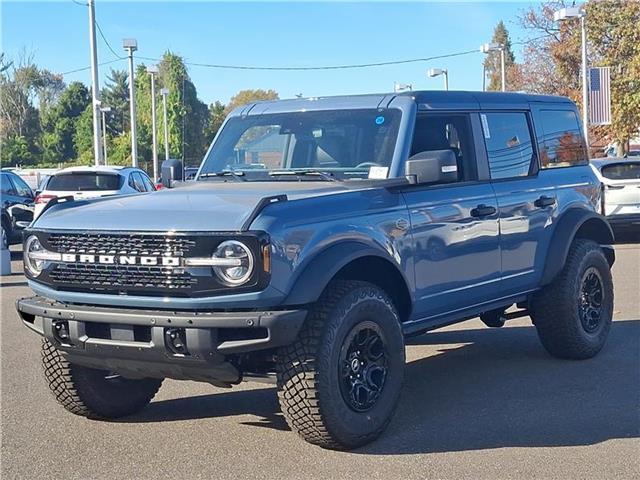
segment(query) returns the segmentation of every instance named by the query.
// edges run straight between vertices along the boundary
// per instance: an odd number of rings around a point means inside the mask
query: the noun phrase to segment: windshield
[[[640,179],[640,162],[630,162],[626,163],[622,163],[603,166],[601,170],[603,176],[609,179],[618,180],[631,180]]]
[[[97,191],[118,190],[120,187],[120,175],[97,173],[67,173],[52,176],[46,186],[46,190],[51,191]]]
[[[206,158],[199,176],[205,178],[213,174],[227,171],[240,172],[244,180],[277,180],[282,177],[308,172],[327,173],[336,178],[343,179],[369,178],[372,167],[379,167],[375,172],[375,178],[386,178],[392,160],[399,128],[401,114],[399,110],[360,109],[331,111],[296,112],[230,118]],[[315,175],[311,180],[326,179],[327,175]]]

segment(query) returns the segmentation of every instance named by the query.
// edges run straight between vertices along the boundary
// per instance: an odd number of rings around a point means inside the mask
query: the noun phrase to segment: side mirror
[[[181,161],[174,159],[169,159],[164,161],[161,166],[161,181],[162,185],[166,188],[172,188],[174,181],[183,181],[183,166]]]
[[[421,152],[409,158],[405,165],[405,174],[411,183],[418,184],[426,184],[449,183],[458,181],[458,173],[457,162],[455,154],[452,150],[434,150]]]

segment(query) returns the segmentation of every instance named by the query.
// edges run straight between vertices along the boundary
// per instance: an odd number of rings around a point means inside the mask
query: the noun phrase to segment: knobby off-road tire
[[[530,313],[544,348],[553,356],[569,359],[585,359],[593,357],[603,348],[612,322],[614,294],[610,267],[600,246],[591,240],[577,239],[571,245],[564,268],[553,282],[533,296],[530,306]]]
[[[369,283],[357,281],[337,281],[330,284],[309,315],[296,342],[279,350],[277,369],[278,397],[283,414],[290,427],[310,443],[333,449],[351,449],[371,442],[382,433],[390,421],[396,407],[402,385],[405,360],[404,341],[399,318],[396,309],[384,291]]]
[[[71,363],[65,359],[59,351],[47,340],[43,340],[42,349],[42,362],[46,379],[55,398],[65,409],[74,414],[94,419],[112,419],[136,413],[146,406],[156,394],[162,383],[162,379],[129,379],[117,376],[109,376],[109,372],[85,367]]]

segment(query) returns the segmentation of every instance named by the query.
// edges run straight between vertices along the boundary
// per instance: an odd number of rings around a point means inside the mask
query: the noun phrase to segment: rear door
[[[536,265],[543,260],[552,232],[551,223],[557,204],[555,189],[553,183],[540,177],[538,173],[537,148],[535,144],[530,112],[525,111],[485,111],[480,114],[492,185],[496,195],[499,213],[502,275],[502,292],[509,295],[516,294],[536,287],[542,269],[537,269]]]
[[[600,170],[605,186],[605,198],[604,196],[605,215],[609,216],[614,215],[633,215],[640,216],[640,161],[636,161],[617,162],[613,161],[609,164],[603,165]]]
[[[449,149],[455,153],[458,161],[458,182],[439,185],[426,185],[407,188],[404,193],[410,214],[415,269],[416,301],[414,312],[416,318],[436,318],[485,302],[495,297],[497,285],[500,279],[500,255],[497,204],[490,182],[478,182],[473,130],[479,131],[479,119],[466,113],[427,113],[418,114],[410,156],[424,151]]]

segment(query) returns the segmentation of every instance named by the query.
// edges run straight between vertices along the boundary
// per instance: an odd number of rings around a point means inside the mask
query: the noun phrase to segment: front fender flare
[[[548,285],[560,272],[564,266],[571,244],[581,229],[585,231],[582,237],[591,239],[602,245],[610,245],[614,243],[614,234],[609,224],[603,216],[589,210],[578,208],[572,208],[560,217],[550,242],[543,275],[540,286]],[[615,255],[612,248],[606,252],[610,266],[615,261]]]
[[[356,259],[368,256],[375,256],[397,265],[386,251],[357,241],[347,241],[329,246],[316,254],[304,267],[300,267],[302,272],[294,278],[291,288],[285,302],[286,305],[303,305],[316,302],[328,284],[341,269]]]

